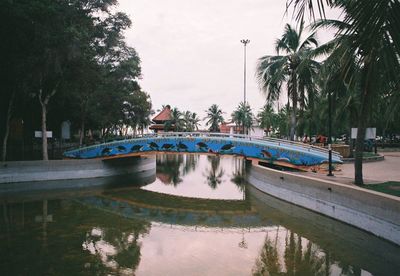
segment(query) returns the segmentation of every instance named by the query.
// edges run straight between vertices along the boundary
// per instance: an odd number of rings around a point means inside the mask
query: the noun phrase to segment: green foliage
[[[1,109],[0,134],[6,133],[7,121],[3,121],[4,111],[11,107],[11,118],[20,117],[31,124],[25,124],[27,134],[38,129],[41,123],[40,116],[42,116],[42,128],[53,130],[54,136],[58,136],[58,130],[62,121],[70,120],[74,129],[79,129],[84,135],[88,129],[93,131],[98,130],[103,136],[122,131],[128,126],[141,130],[148,125],[151,112],[151,102],[148,94],[142,91],[137,81],[141,74],[140,60],[136,51],[125,44],[123,32],[132,25],[129,16],[115,10],[116,0],[62,0],[58,1],[44,0],[21,0],[19,1],[1,1],[0,6],[0,24],[5,27],[0,29],[0,34],[5,40],[0,46],[0,58],[2,65],[0,71],[0,79],[5,89],[1,90]],[[45,125],[48,117],[49,127]]]
[[[250,129],[253,126],[254,116],[251,109],[250,105],[246,103],[241,102],[234,112],[231,114],[233,122],[241,129],[241,133],[245,133],[246,129]]]
[[[207,116],[203,119],[208,121],[206,121],[206,126],[210,126],[209,129],[209,131],[214,132],[219,132],[219,125],[223,123],[224,121],[224,119],[222,115],[223,113],[219,106],[215,104],[213,104],[206,110]]]
[[[282,91],[282,86],[286,84],[288,103],[288,108],[291,101],[290,118],[291,122],[290,139],[294,139],[297,123],[297,110],[300,106],[300,112],[303,113],[308,101],[309,108],[313,108],[314,99],[317,95],[317,91],[315,82],[320,64],[313,59],[313,48],[318,45],[317,41],[315,37],[315,33],[311,33],[303,40],[304,22],[302,21],[298,30],[293,29],[289,24],[286,25],[282,37],[276,41],[275,45],[277,56],[272,56],[268,55],[260,58],[257,66],[257,70],[256,74],[260,88],[266,94],[266,98],[268,103],[279,101]],[[280,56],[280,51],[286,54]]]
[[[176,130],[174,131],[181,132],[192,132],[197,131],[200,123],[200,119],[196,113],[194,112],[188,111],[184,111],[182,112],[177,108],[176,107],[171,110],[171,120],[165,122],[164,127],[165,131]],[[163,109],[165,108],[163,105]]]

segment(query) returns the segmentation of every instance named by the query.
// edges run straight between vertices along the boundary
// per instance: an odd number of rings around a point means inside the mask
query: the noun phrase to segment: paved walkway
[[[363,176],[365,184],[369,184],[380,183],[388,181],[400,181],[400,152],[383,152],[379,153],[385,156],[383,161],[379,161],[363,163]],[[354,163],[347,164],[343,164],[340,171],[333,172],[335,176],[331,177],[326,176],[326,174],[322,173],[306,173],[313,177],[323,178],[324,179],[346,184],[352,184],[354,180]]]

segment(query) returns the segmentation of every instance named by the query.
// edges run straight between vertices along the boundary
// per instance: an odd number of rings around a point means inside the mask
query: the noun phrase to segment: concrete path
[[[365,184],[372,184],[385,182],[390,181],[400,181],[400,152],[380,152],[379,154],[384,155],[384,161],[379,161],[363,163],[363,176]],[[313,177],[315,177],[333,181],[346,184],[352,184],[354,180],[354,163],[347,164],[343,164],[341,167],[341,171],[335,171],[333,177],[329,177],[324,173],[306,173]]]

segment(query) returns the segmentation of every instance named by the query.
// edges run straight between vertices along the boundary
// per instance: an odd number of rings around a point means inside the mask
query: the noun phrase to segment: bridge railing
[[[215,133],[201,132],[162,132],[164,133],[150,134],[145,134],[129,138],[145,138],[168,137],[212,137],[233,138],[246,140],[251,141],[269,142],[273,143],[279,146],[283,145],[287,145],[296,146],[304,149],[316,151],[324,153],[328,153],[329,151],[328,149],[312,145],[307,144],[300,142],[292,141],[281,139],[269,137],[259,137],[251,136],[243,134]],[[336,155],[340,155],[341,154],[335,151],[331,152]]]

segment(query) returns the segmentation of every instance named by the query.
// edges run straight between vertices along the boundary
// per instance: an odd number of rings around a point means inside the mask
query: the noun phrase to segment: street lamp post
[[[244,101],[242,102],[246,103],[246,48],[247,44],[251,41],[247,39],[243,39],[239,41],[244,44]]]
[[[246,48],[247,44],[251,41],[248,39],[243,39],[239,41],[242,43],[243,43],[244,47],[244,101],[243,99],[244,109],[246,106]],[[244,134],[246,134],[245,127],[245,119],[244,117],[243,124],[243,128]]]

